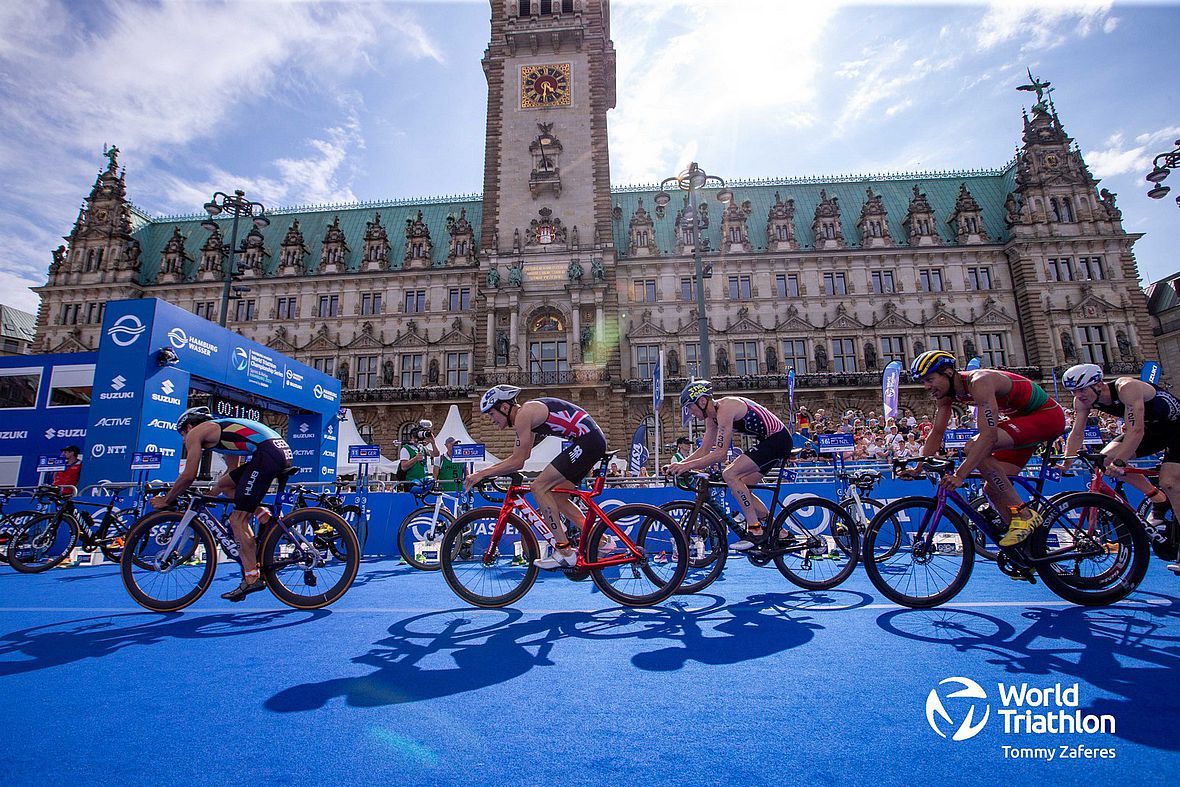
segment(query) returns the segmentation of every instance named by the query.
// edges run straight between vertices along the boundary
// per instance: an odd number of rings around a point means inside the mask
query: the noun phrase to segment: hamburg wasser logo
[[[116,320],[108,330],[108,335],[117,346],[126,347],[134,343],[147,328],[135,315],[124,315]]]
[[[233,360],[234,366],[238,371],[243,371],[247,368],[248,362],[248,358],[247,351],[243,348],[239,347],[234,349],[232,356]]]
[[[178,326],[168,332],[168,338],[173,347],[178,350],[183,349],[187,343],[187,336],[184,330]]]
[[[951,739],[955,741],[962,741],[972,738],[982,730],[990,715],[990,706],[986,703],[987,695],[981,686],[973,680],[962,677],[951,677],[940,681],[939,687],[950,685],[945,689],[936,688],[931,690],[926,701],[926,718],[933,730],[945,739],[948,732],[952,732]],[[979,705],[982,705],[982,717],[976,720]],[[947,700],[954,700],[951,704],[951,712],[947,710]],[[973,700],[985,700],[978,704]]]

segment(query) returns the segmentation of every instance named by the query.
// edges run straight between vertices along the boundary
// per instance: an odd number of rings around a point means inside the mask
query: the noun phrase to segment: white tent
[[[534,447],[530,456],[522,469],[527,472],[541,472],[562,450],[563,440],[553,435],[545,437]]]
[[[348,446],[369,444],[360,435],[357,429],[350,409],[345,408],[343,417],[338,422],[338,433],[336,466],[338,474],[358,474],[360,469],[358,465],[348,463]],[[378,464],[369,466],[370,475],[383,474],[393,475],[397,472],[397,461],[388,459],[383,453]]]

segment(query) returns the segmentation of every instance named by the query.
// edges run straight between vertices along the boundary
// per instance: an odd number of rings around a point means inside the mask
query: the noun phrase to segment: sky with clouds
[[[475,193],[481,189],[487,88],[480,62],[490,32],[488,0],[446,2],[257,0],[23,0],[0,9],[0,302],[34,312],[38,298],[26,288],[43,283],[51,249],[60,244],[101,166],[104,143],[120,146],[130,199],[151,215],[196,213],[213,192],[241,188],[270,207]],[[772,0],[612,0],[612,36],[618,56],[618,103],[608,116],[613,185],[656,182],[694,161],[728,179],[1003,167],[1020,141],[1022,107],[1031,106],[1031,94],[1016,92],[1028,69],[1053,83],[1057,111],[1102,185],[1118,194],[1127,232],[1146,233],[1135,249],[1145,282],[1180,271],[1180,214],[1174,193],[1160,202],[1147,199],[1144,177],[1155,154],[1170,150],[1180,135],[1180,50],[1171,37],[1180,22],[1180,5],[1100,2],[1000,3],[801,3]]]

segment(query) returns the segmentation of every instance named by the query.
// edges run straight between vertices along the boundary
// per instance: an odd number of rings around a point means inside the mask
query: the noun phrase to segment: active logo
[[[334,402],[338,399],[337,394],[329,390],[325,389],[322,385],[317,383],[313,388],[313,392],[316,398]]]
[[[53,428],[48,428],[45,433],[45,437],[48,441],[57,438],[63,439],[68,438],[81,438],[86,436],[86,429],[79,429],[57,430]]]
[[[239,371],[243,371],[247,368],[249,360],[247,352],[243,347],[238,347],[234,349],[232,356],[234,367]]]
[[[121,347],[126,347],[135,343],[139,337],[146,330],[146,326],[134,315],[124,315],[116,320],[108,330],[107,334],[115,344]]]
[[[132,423],[130,417],[123,418],[107,417],[98,420],[95,424],[95,427],[119,427],[128,426]]]
[[[987,694],[977,682],[965,677],[950,677],[939,682],[939,687],[949,684],[958,685],[958,689],[941,696],[938,688],[932,689],[928,695],[926,702],[926,718],[932,729],[941,737],[946,738],[947,734],[943,728],[954,731],[950,738],[955,741],[968,740],[981,732],[990,715],[990,706],[984,701],[982,718],[976,722],[977,706],[974,702],[955,702],[950,705],[960,720],[956,722],[946,708],[945,700],[987,700]]]
[[[146,425],[148,427],[169,430],[174,430],[176,427],[175,423],[164,419],[160,419],[156,418],[149,421]]]

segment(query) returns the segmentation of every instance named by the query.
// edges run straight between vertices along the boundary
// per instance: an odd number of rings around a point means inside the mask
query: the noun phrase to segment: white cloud
[[[1100,27],[1106,34],[1114,30],[1108,19],[1113,3],[1109,0],[1059,0],[1051,2],[1030,3],[1006,0],[991,4],[977,28],[976,45],[979,50],[988,50],[1010,41],[1019,41],[1022,53],[1041,51],[1063,45],[1074,36],[1086,37]]]
[[[1130,174],[1145,174],[1151,169],[1153,160],[1158,154],[1167,150],[1180,135],[1180,126],[1173,126],[1137,135],[1133,146],[1126,146],[1122,132],[1114,134],[1106,140],[1106,147],[1100,150],[1089,151],[1085,155],[1085,159],[1094,175],[1099,178],[1104,178]]]

